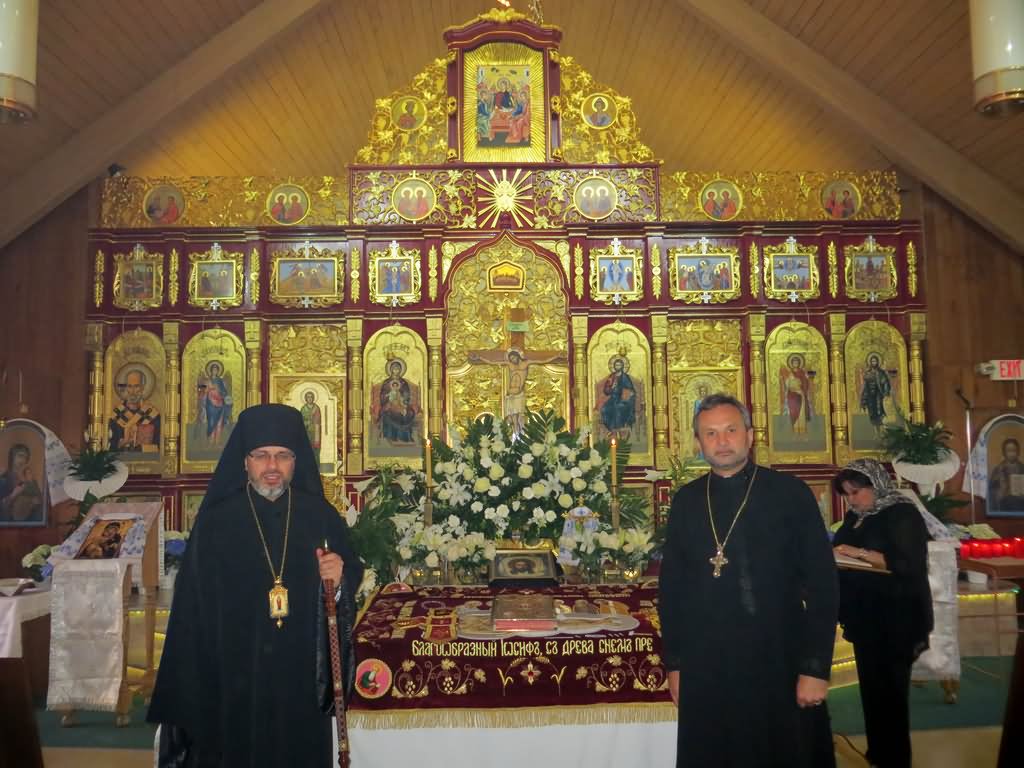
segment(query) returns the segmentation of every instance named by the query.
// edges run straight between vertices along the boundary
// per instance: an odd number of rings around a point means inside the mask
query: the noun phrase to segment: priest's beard
[[[274,501],[282,495],[289,487],[288,483],[284,483],[274,486],[264,485],[255,481],[250,481],[253,488],[259,495],[270,501]]]

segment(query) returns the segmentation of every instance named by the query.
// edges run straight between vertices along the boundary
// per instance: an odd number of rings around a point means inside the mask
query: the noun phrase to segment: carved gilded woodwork
[[[597,83],[571,56],[560,56],[560,117],[562,158],[569,163],[606,165],[651,162],[654,158],[653,151],[639,139],[639,128],[630,98],[601,83]],[[595,102],[602,97],[606,102],[604,110],[595,110]]]
[[[713,242],[706,237],[701,237],[697,242],[687,246],[668,249],[670,282],[670,293],[672,297],[688,304],[701,304],[724,303],[739,298],[741,294],[741,274],[739,249],[734,246],[724,246]]]
[[[730,177],[743,195],[744,203],[736,218],[745,221],[819,221],[836,219],[826,209],[821,199],[821,191],[833,181],[847,181],[860,191],[861,203],[855,213],[845,220],[899,220],[901,212],[898,180],[894,171],[842,172],[801,172],[778,171],[737,173]],[[678,171],[661,176],[661,215],[665,221],[707,221],[699,192],[709,183],[720,177],[718,172]]]
[[[833,447],[836,464],[844,465],[850,457],[845,366],[843,352],[846,340],[846,313],[829,313],[828,319],[830,367],[832,391],[831,398],[833,437]]]
[[[112,294],[112,302],[115,307],[132,311],[141,311],[160,307],[163,302],[164,276],[164,254],[147,252],[141,244],[136,244],[130,253],[113,253],[114,271]]]
[[[105,446],[120,452],[120,459],[127,464],[132,474],[161,474],[163,467],[163,436],[168,416],[166,405],[166,391],[167,363],[163,341],[152,332],[137,328],[122,333],[107,348],[105,356],[101,417],[95,421]]]
[[[258,305],[260,300],[260,267],[259,250],[254,247],[250,253],[249,260],[249,265],[250,269],[249,276],[250,303],[254,305]]]
[[[420,249],[402,248],[396,241],[392,241],[386,250],[370,250],[368,254],[368,286],[370,302],[392,306],[399,306],[418,303],[421,298]]]
[[[106,444],[106,426],[104,366],[105,354],[103,339],[103,325],[99,323],[88,323],[86,327],[85,340],[85,347],[90,357],[88,413],[89,417],[89,426],[87,432],[88,443],[95,450]]]
[[[442,365],[443,321],[442,317],[427,317],[426,321],[427,335],[427,343],[429,354],[428,381],[428,427],[430,435],[444,435],[442,413],[442,394],[443,374]]]
[[[750,288],[751,297],[756,299],[759,295],[760,277],[760,258],[757,242],[750,242],[749,250]]]
[[[163,322],[163,343],[167,364],[165,387],[166,418],[162,421],[163,433],[163,455],[161,473],[163,477],[177,477],[179,469],[180,435],[179,422],[181,403],[180,334],[180,323],[176,321]]]
[[[331,248],[318,248],[307,241],[301,245],[274,252],[271,257],[269,284],[269,297],[271,302],[281,306],[306,309],[331,306],[342,303],[344,299],[344,251]]]
[[[182,355],[181,468],[181,473],[204,473],[213,471],[241,410],[246,407],[246,391],[247,369],[245,348],[242,341],[234,334],[221,328],[202,330],[186,343]]]
[[[100,308],[103,302],[104,294],[105,256],[102,250],[97,250],[94,265],[94,304],[96,308]]]
[[[667,469],[670,465],[669,445],[667,352],[668,330],[668,317],[663,312],[651,315],[652,366],[654,397],[653,405],[655,462],[659,469]]]
[[[298,374],[316,372],[333,376],[344,376],[346,372],[346,348],[349,343],[345,324],[275,324],[269,326],[269,372],[273,374]]]
[[[431,301],[435,301],[438,294],[438,255],[436,246],[431,245],[428,252],[428,294]]]
[[[901,333],[890,324],[876,320],[865,320],[848,329],[844,350],[849,428],[851,453],[856,456],[882,458],[880,439],[884,426],[900,422],[896,410],[909,414],[911,383],[908,373],[907,346]]]
[[[573,352],[573,371],[576,387],[574,393],[574,426],[577,430],[590,423],[588,376],[587,371],[587,349],[589,338],[589,323],[587,315],[572,315]]]
[[[247,365],[247,385],[246,402],[248,406],[256,405],[262,403],[262,358],[261,354],[262,348],[262,322],[257,319],[246,319],[244,323],[244,337]]]
[[[872,235],[868,235],[861,246],[844,246],[845,278],[844,292],[848,297],[857,301],[872,303],[895,298],[898,293],[898,280],[895,260],[896,246],[880,246]]]
[[[701,459],[693,434],[692,421],[696,405],[705,396],[718,392],[730,394],[745,402],[741,329],[739,319],[714,320],[708,319],[676,320],[671,318],[667,323],[667,415],[670,454],[684,461]],[[658,338],[655,334],[655,346],[657,350]]]
[[[350,252],[349,260],[350,268],[350,295],[352,303],[358,303],[360,299],[360,279],[361,251],[358,246],[352,245]]]
[[[364,407],[363,378],[363,318],[350,318],[345,325],[348,352],[348,445],[347,466],[350,474],[359,474],[363,472],[362,459],[362,451],[364,431],[363,411]]]
[[[557,227],[572,223],[586,223],[598,220],[606,222],[651,222],[657,220],[658,212],[656,169],[652,167],[602,168],[599,172],[586,168],[565,168],[534,172],[534,208],[536,216],[535,226],[540,229]],[[573,194],[585,183],[598,184],[597,189],[614,189],[615,206],[606,214],[595,201],[591,216],[584,214],[591,209],[584,205],[582,210],[577,204],[582,198]]]
[[[441,225],[453,228],[472,229],[477,227],[476,195],[477,183],[474,171],[470,169],[452,169],[404,171],[396,169],[358,170],[352,172],[352,222],[358,225],[398,225],[407,223],[407,219],[395,208],[393,194],[398,185],[414,180],[428,184],[435,192],[437,201],[427,216],[418,221],[424,225]]]
[[[819,331],[806,323],[791,321],[776,327],[768,337],[765,347],[768,417],[768,445],[771,464],[831,464],[831,425],[828,347]]]
[[[925,421],[925,404],[924,367],[922,351],[922,344],[927,334],[927,317],[925,313],[919,312],[910,313],[910,379],[911,421],[922,425]]]
[[[581,245],[577,243],[574,250],[574,275],[575,295],[577,299],[581,299],[584,293],[584,278],[583,255],[583,250]]]
[[[400,326],[389,326],[376,332],[366,343],[364,353],[364,392],[367,399],[367,415],[364,445],[364,471],[388,464],[397,464],[423,470],[424,438],[429,422],[428,375],[428,351],[421,336]]]
[[[570,266],[570,246],[568,241],[564,240],[552,241],[554,240],[539,240],[535,242],[541,247],[556,254],[566,278],[567,284],[571,284],[572,274]]]
[[[442,245],[442,265],[441,280],[442,284],[447,282],[449,273],[455,258],[462,253],[480,243],[476,240],[466,241],[468,240],[447,240]]]
[[[271,216],[265,201],[272,190],[284,184],[291,184],[308,191],[308,204],[301,223],[305,226],[335,226],[348,224],[348,177],[316,176],[279,178],[269,177],[206,177],[150,178],[119,176],[103,180],[101,199],[100,225],[105,228],[158,229],[196,227],[228,228],[279,225]],[[178,218],[170,225],[155,222],[147,215],[143,204],[146,194],[157,185],[172,185],[184,195],[185,205]]]
[[[228,252],[215,242],[209,251],[188,254],[189,264],[188,301],[189,305],[211,310],[225,309],[240,306],[244,300],[244,253],[240,251],[236,252]],[[171,285],[176,286],[176,275],[172,275]],[[173,265],[176,265],[176,253],[172,253]]]
[[[478,172],[476,176],[478,207],[476,225],[482,228],[495,228],[503,215],[508,215],[517,229],[535,227],[533,193],[533,183],[534,175],[522,169],[515,169],[510,177],[508,169],[501,169],[500,174],[489,168],[485,174]]]
[[[564,363],[532,363],[528,369],[526,392],[527,407],[534,412],[550,408],[567,418],[570,403],[567,342],[568,338],[567,301],[557,266],[528,247],[505,235],[492,245],[485,247],[453,269],[447,303],[448,315],[445,333],[447,364],[445,379],[446,411],[449,424],[458,425],[485,412],[503,417],[507,365],[502,362],[472,362],[471,356],[491,358],[519,345],[527,362],[534,355],[546,360],[564,357]],[[488,270],[503,262],[509,262],[523,269],[528,278],[523,292],[496,292],[480,290],[487,284]]]
[[[590,277],[591,299],[607,304],[624,305],[640,301],[644,298],[643,282],[644,270],[642,249],[622,246],[618,238],[614,238],[608,247],[590,248]]]
[[[906,258],[908,277],[908,289],[909,295],[913,298],[917,298],[918,288],[917,259],[916,249],[913,242],[908,242],[906,248]]]
[[[770,456],[768,448],[768,423],[765,351],[766,331],[766,312],[756,312],[748,316],[748,332],[750,347],[751,411],[754,435],[753,447],[758,460],[764,464],[770,464]]]
[[[792,303],[805,301],[820,297],[820,279],[817,258],[818,249],[816,245],[800,245],[794,237],[790,236],[782,244],[764,246],[764,294],[766,298]]]
[[[834,241],[829,241],[827,249],[827,258],[829,273],[829,294],[832,299],[837,298],[838,292],[838,280],[837,251],[836,246]]]
[[[645,334],[632,325],[617,321],[598,329],[588,345],[588,371],[591,391],[590,396],[591,409],[590,420],[596,439],[617,438],[620,443],[630,447],[630,465],[648,465],[654,463],[653,385],[651,363],[651,348]]]
[[[407,165],[440,164],[445,162],[448,146],[448,113],[454,98],[446,100],[447,84],[447,61],[439,57],[415,76],[410,84],[387,97],[376,100],[368,141],[356,154],[356,163],[371,165]]]
[[[169,267],[168,290],[169,305],[173,307],[177,305],[179,290],[179,255],[177,249],[172,248],[169,257]]]

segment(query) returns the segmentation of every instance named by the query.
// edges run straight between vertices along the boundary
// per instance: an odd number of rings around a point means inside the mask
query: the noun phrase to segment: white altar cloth
[[[13,597],[0,597],[0,658],[19,658],[23,656],[21,624],[43,616],[50,612],[51,592],[47,589],[38,589]]]

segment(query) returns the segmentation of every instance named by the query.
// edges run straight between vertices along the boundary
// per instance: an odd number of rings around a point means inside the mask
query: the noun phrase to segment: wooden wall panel
[[[0,309],[3,331],[0,335],[0,414],[8,418],[18,416],[18,371],[22,372],[23,396],[30,409],[28,416],[55,431],[73,452],[81,445],[87,410],[87,355],[84,349],[85,303],[90,292],[87,240],[90,217],[90,190],[83,189],[6,247],[0,250]],[[20,575],[20,558],[39,543],[57,543],[64,532],[55,525],[74,512],[67,508],[50,513],[50,525],[45,528],[0,528],[0,578]]]
[[[958,387],[974,403],[973,432],[994,416],[1008,410],[1008,399],[1013,396],[1013,383],[991,381],[974,373],[975,364],[994,358],[1014,358],[1024,356],[1024,325],[1020,322],[1024,291],[1024,254],[1015,252],[929,189],[923,189],[923,224],[925,243],[924,283],[928,305],[928,338],[925,352],[927,413],[930,421],[940,419],[954,432],[953,447],[962,457],[966,456],[965,411],[956,393]],[[983,500],[978,499],[977,522],[987,522],[1004,535],[1024,535],[1024,520],[986,519]],[[960,489],[962,473],[947,484],[947,490]],[[961,522],[970,520],[970,508],[963,508],[957,516]],[[1016,409],[1024,414],[1024,386]]]

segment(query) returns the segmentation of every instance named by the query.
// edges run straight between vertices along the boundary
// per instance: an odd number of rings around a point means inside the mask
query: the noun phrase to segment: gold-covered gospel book
[[[554,600],[551,596],[541,595],[513,595],[500,595],[495,598],[492,605],[492,622],[494,630],[499,631],[521,630],[536,631],[551,631],[557,629]]]

